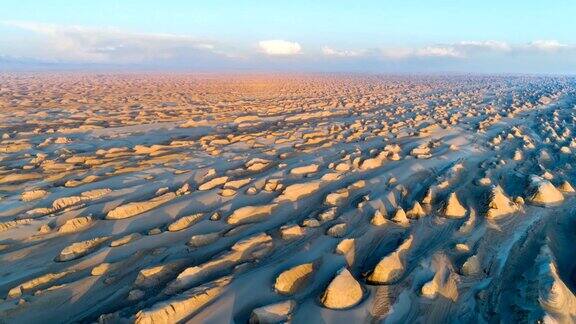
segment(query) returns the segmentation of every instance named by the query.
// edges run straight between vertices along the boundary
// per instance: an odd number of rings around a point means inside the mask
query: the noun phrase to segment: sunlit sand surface
[[[383,320],[388,323],[511,322],[557,321],[565,324],[576,321],[576,260],[573,247],[576,240],[575,160],[576,80],[568,78],[526,77],[391,77],[348,75],[270,75],[70,74],[1,74],[0,81],[0,323],[57,323],[72,322],[137,323],[277,323],[363,323]]]

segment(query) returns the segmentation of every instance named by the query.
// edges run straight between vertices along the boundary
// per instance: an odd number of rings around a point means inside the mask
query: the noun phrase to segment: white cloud
[[[556,40],[536,40],[530,43],[526,46],[530,49],[533,49],[548,52],[553,52],[558,50],[565,49],[569,48],[570,46],[561,43]]]
[[[551,53],[563,50],[576,50],[576,46],[566,45],[554,40],[540,40],[531,42],[527,44],[510,44],[506,42],[493,40],[485,41],[462,41],[454,43],[444,44],[438,44],[419,47],[388,47],[380,48],[375,51],[359,50],[339,52],[327,47],[322,47],[323,55],[343,56],[350,53],[358,53],[358,56],[366,56],[370,55],[387,59],[396,60],[415,58],[446,58],[459,59],[479,57],[487,54],[494,55],[504,56],[511,53],[520,54],[524,54]]]
[[[405,47],[399,47],[395,48],[383,48],[378,50],[377,53],[381,56],[387,59],[394,59],[396,60],[403,59],[414,56],[414,49]]]
[[[499,41],[490,40],[486,41],[462,41],[457,43],[428,46],[414,50],[415,56],[424,57],[437,57],[460,58],[468,57],[490,52],[497,53],[509,52],[513,49],[508,43]]]
[[[41,37],[41,44],[36,45],[44,58],[56,60],[104,63],[135,63],[152,61],[162,59],[168,59],[184,55],[188,55],[200,52],[225,55],[213,43],[202,41],[190,36],[183,35],[156,33],[136,33],[123,31],[115,28],[97,28],[78,26],[65,26],[32,22],[8,21],[3,24],[29,31]]]
[[[465,55],[452,46],[426,46],[426,47],[415,50],[415,56],[422,57],[444,57],[457,58],[462,57]]]
[[[327,46],[323,46],[321,49],[323,55],[327,56],[340,57],[357,57],[362,56],[367,52],[364,50],[355,51],[353,50],[337,50]]]
[[[509,51],[513,48],[507,43],[502,41],[489,40],[487,41],[463,41],[456,44],[455,46],[468,51],[505,51],[503,52]]]
[[[398,60],[413,58],[460,58],[465,55],[452,46],[447,46],[435,45],[433,46],[428,46],[417,48],[402,47],[392,48],[381,48],[378,52],[380,57],[387,59]]]
[[[299,43],[282,40],[265,40],[259,42],[258,45],[261,52],[268,55],[277,56],[287,56],[299,54],[301,53],[301,47]]]

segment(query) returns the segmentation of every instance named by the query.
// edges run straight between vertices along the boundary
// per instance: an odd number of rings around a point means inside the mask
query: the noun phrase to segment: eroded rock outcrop
[[[106,218],[109,219],[122,219],[132,217],[145,212],[153,209],[175,198],[176,198],[176,193],[170,192],[151,199],[147,201],[136,202],[132,202],[115,208],[107,213]]]
[[[465,216],[467,212],[466,208],[463,207],[455,193],[451,193],[448,198],[444,206],[443,213],[445,217],[452,218],[461,218]]]
[[[274,287],[277,291],[283,294],[294,294],[305,282],[311,275],[314,271],[314,267],[313,263],[306,263],[291,268],[281,273],[276,279]]]
[[[347,268],[342,268],[337,273],[328,286],[321,297],[321,301],[324,306],[331,309],[343,309],[351,307],[359,303],[363,297],[363,290],[361,285],[354,277]]]
[[[410,236],[393,252],[382,259],[376,266],[371,274],[366,278],[371,282],[378,284],[388,284],[398,279],[404,274],[405,266],[405,256],[411,246],[414,238]]]
[[[175,323],[180,321],[202,308],[219,296],[230,282],[230,278],[224,278],[186,291],[168,300],[158,303],[147,309],[139,311],[135,316],[134,323],[143,324],[168,323]]]
[[[488,218],[499,218],[503,216],[511,214],[517,211],[518,209],[517,205],[508,198],[505,194],[500,186],[497,186],[492,188],[487,206],[488,208],[486,216]]]
[[[227,220],[228,224],[236,225],[240,224],[244,224],[261,220],[271,215],[272,211],[276,208],[277,204],[269,204],[271,205],[253,206],[247,206],[239,208],[230,215]]]
[[[296,306],[296,302],[291,300],[281,302],[257,308],[252,311],[249,322],[251,324],[278,323],[289,322],[291,315],[293,311]]]
[[[530,203],[536,205],[545,206],[558,204],[564,200],[564,197],[560,191],[552,184],[549,181],[534,175],[530,177],[530,183],[529,194],[527,200]]]
[[[110,238],[108,237],[98,237],[92,239],[74,243],[62,250],[58,256],[56,257],[55,261],[68,261],[76,259],[84,256],[92,252]]]

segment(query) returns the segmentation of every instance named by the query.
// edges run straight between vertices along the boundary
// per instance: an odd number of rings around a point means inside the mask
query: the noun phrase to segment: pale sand
[[[403,323],[576,321],[574,242],[576,238],[575,162],[576,80],[568,78],[506,77],[436,77],[208,75],[79,74],[0,74],[0,278],[0,323],[56,323],[81,322],[128,323],[212,323],[286,321],[297,323]]]

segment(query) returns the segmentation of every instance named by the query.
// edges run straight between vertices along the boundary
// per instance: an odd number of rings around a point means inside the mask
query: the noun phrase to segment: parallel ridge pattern
[[[531,322],[546,319],[569,322],[576,321],[575,268],[572,247],[576,237],[575,162],[576,79],[539,77],[437,77],[214,75],[8,74],[0,76],[0,280],[0,323],[97,322],[107,323],[240,322],[264,323],[291,320],[297,323],[385,321],[391,323],[424,322]]]

